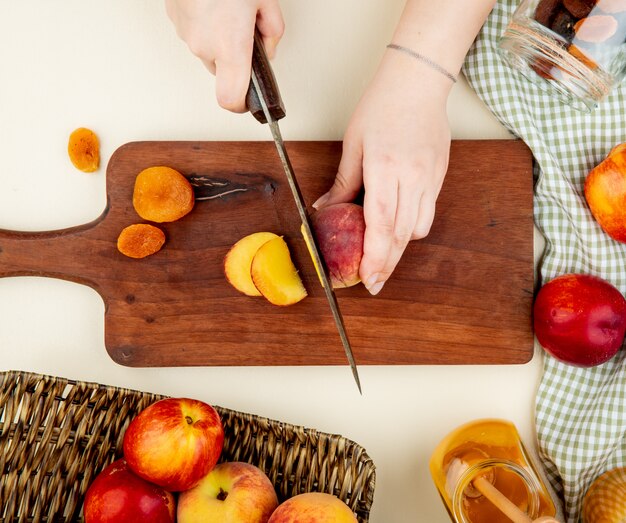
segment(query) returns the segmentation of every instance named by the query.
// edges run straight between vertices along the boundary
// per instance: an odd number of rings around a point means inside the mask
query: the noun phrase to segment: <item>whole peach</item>
[[[86,523],[112,523],[126,521],[140,523],[174,523],[175,519],[176,508],[174,496],[170,492],[135,475],[129,468],[124,459],[119,459],[111,464],[98,474],[87,490],[83,510]]]
[[[170,491],[183,491],[195,486],[217,463],[221,454],[224,440],[224,431],[219,414],[212,406],[198,400],[186,398],[166,398],[151,404],[137,415],[131,422],[124,435],[123,446],[124,455],[130,469],[137,475]]]
[[[545,350],[559,360],[576,366],[589,367],[604,363],[613,357],[622,345],[626,331],[626,301],[619,290],[601,278],[583,274],[565,274],[554,279],[543,285],[537,295],[534,306],[534,328],[537,339]]]
[[[363,242],[365,230],[365,224],[363,210],[361,206],[351,203],[341,203],[323,207],[312,215],[312,226],[322,255],[330,273],[331,285],[335,288],[349,287],[360,283],[359,269],[363,252]]]
[[[322,493],[304,493],[288,499],[278,506],[267,523],[357,523],[357,518],[349,507],[337,497],[330,494]]]
[[[590,171],[586,179],[584,189],[586,199],[593,216],[605,232],[616,241],[626,243],[626,144],[622,144],[612,149],[607,158]]]
[[[194,488],[180,493],[177,511],[177,523],[235,523],[239,522],[252,523],[267,523],[270,516],[278,505],[277,495],[271,482],[264,472],[254,465],[242,462],[224,462],[216,466]]]

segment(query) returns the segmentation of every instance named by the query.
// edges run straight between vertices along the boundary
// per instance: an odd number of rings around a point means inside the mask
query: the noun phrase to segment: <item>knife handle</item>
[[[255,30],[252,60],[252,69],[257,78],[261,92],[258,94],[251,80],[246,97],[246,104],[248,109],[257,120],[262,123],[268,123],[259,99],[259,94],[263,96],[273,120],[279,120],[286,115],[285,109],[281,97],[276,80],[264,47],[261,35],[258,30]]]

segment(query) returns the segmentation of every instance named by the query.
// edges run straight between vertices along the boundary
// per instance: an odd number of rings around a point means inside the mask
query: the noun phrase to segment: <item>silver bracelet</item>
[[[457,83],[457,78],[441,66],[427,57],[420,54],[408,48],[399,45],[393,44],[389,44],[386,48],[394,49],[405,53],[415,58],[431,67],[433,69],[439,72],[448,78],[454,83]]]

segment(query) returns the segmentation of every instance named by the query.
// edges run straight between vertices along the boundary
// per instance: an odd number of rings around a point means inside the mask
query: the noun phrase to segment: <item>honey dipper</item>
[[[543,516],[537,519],[532,519],[493,485],[493,475],[489,476],[485,473],[473,479],[468,487],[471,497],[476,497],[481,494],[514,523],[560,523],[555,518]],[[469,466],[467,462],[457,458],[455,458],[450,464],[448,471],[448,485],[457,481]]]

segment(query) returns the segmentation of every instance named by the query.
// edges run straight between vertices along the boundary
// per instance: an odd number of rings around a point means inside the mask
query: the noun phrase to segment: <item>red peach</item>
[[[124,436],[123,449],[129,468],[137,475],[170,491],[183,491],[195,486],[216,464],[221,454],[224,438],[224,430],[218,413],[213,407],[201,401],[184,398],[168,398],[153,403],[137,415],[131,422]]]
[[[613,357],[622,345],[626,331],[626,301],[619,290],[601,278],[582,274],[568,274],[557,277],[544,285],[537,294],[534,306],[534,328],[537,339],[544,349],[557,359],[576,366],[589,367],[604,363]]]
[[[365,230],[365,224],[362,206],[351,203],[342,203],[323,207],[312,215],[312,226],[322,255],[330,273],[331,285],[335,288],[349,287],[360,283],[359,269],[363,252],[363,242]]]
[[[174,523],[176,509],[174,497],[171,493],[156,485],[150,483],[132,473],[124,459],[119,459],[107,467],[96,477],[87,490],[84,503],[84,517],[86,523],[115,523],[123,521],[138,523]]]

